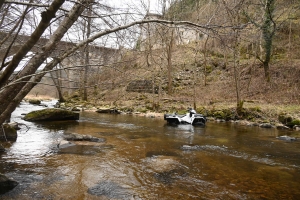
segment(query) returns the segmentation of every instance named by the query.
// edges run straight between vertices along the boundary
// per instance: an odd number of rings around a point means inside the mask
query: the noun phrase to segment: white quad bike
[[[199,125],[204,126],[207,120],[206,119],[202,114],[197,114],[195,110],[193,109],[189,109],[187,113],[184,115],[178,115],[177,113],[171,114],[165,114],[164,116],[164,120],[165,120],[170,124],[186,124]]]

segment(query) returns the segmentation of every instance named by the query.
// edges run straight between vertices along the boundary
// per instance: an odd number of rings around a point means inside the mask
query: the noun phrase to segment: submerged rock
[[[97,142],[105,142],[105,139],[103,138],[99,138],[88,135],[85,135],[73,133],[67,133],[64,135],[64,139],[68,141],[82,141]]]
[[[61,149],[62,148],[66,148],[72,146],[76,145],[75,144],[70,142],[70,141],[65,140],[61,140],[57,146],[57,147]]]
[[[277,129],[282,130],[286,130],[291,129],[289,127],[281,124],[280,124],[276,126]]]
[[[149,157],[145,159],[146,165],[150,168],[153,175],[157,180],[165,184],[170,184],[174,182],[177,179],[184,176],[187,176],[187,173],[184,167],[177,161],[176,157],[170,156],[152,156],[154,157]]]
[[[293,130],[300,131],[300,126],[297,125],[292,128],[295,129]]]
[[[282,136],[277,137],[277,139],[287,141],[294,141],[297,139],[295,137],[291,137],[286,135]]]
[[[272,125],[269,123],[263,123],[259,125],[259,127],[264,128],[272,128]]]
[[[109,199],[133,199],[131,194],[129,190],[114,182],[107,181],[103,181],[92,187],[88,189],[88,193],[92,195],[105,197]]]
[[[76,113],[71,111],[60,109],[52,108],[50,109],[45,109],[31,112],[25,115],[25,116],[23,119],[27,121],[53,121],[70,120],[78,120],[79,118],[79,113]]]
[[[5,176],[2,174],[0,174],[0,195],[5,193],[11,190],[17,186],[19,184],[16,181],[9,179]]]

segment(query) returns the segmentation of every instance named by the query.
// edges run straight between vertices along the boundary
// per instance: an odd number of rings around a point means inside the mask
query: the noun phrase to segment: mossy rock
[[[229,109],[225,109],[221,110],[212,110],[208,112],[208,116],[215,117],[213,118],[219,119],[223,119],[227,121],[234,119],[235,119],[236,115],[235,117],[235,112],[233,110]]]
[[[300,126],[300,119],[294,119],[296,120],[292,120],[292,121],[287,123],[286,125],[290,127],[299,126]]]
[[[4,141],[7,140],[12,141],[16,141],[17,137],[17,133],[16,129],[8,124],[3,124],[2,128],[3,126],[3,128],[0,129],[0,141]],[[5,134],[4,136],[3,129],[5,133]]]
[[[201,106],[201,107],[196,108],[196,112],[198,113],[206,116],[208,111],[204,108],[206,107]]]
[[[41,104],[41,101],[37,99],[31,99],[28,101],[30,104],[39,105]]]
[[[251,108],[247,109],[243,108],[241,112],[241,117],[244,119],[248,120],[252,121],[250,120],[255,121],[253,120],[262,118],[261,111],[259,107],[254,107],[256,108]]]
[[[79,113],[74,112],[66,110],[53,108],[48,108],[50,109],[46,109],[35,111],[33,111],[27,114],[23,119],[27,121],[54,121],[71,120],[78,120],[79,118]]]

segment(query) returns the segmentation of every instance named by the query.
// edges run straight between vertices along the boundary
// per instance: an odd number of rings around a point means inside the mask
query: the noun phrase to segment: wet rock
[[[61,148],[66,148],[72,146],[76,145],[75,144],[70,142],[70,141],[65,140],[61,140],[57,146],[58,148],[63,149]]]
[[[70,110],[73,111],[78,112],[82,110],[83,109],[76,107],[74,107]]]
[[[151,168],[153,172],[153,176],[159,181],[165,184],[169,184],[171,183],[178,178],[183,177],[181,176],[186,176],[187,174],[185,170],[182,166],[176,159],[176,157],[168,156],[152,156],[154,157],[146,158],[146,165]]]
[[[223,145],[224,146],[208,145],[184,145],[180,148],[184,151],[192,151],[197,150],[197,151],[201,150],[210,151],[227,152],[228,151],[227,147]]]
[[[17,137],[17,132],[15,128],[9,124],[3,124],[1,128],[0,126],[0,141],[16,141]]]
[[[300,126],[297,125],[292,128],[295,129],[293,130],[300,131]]]
[[[17,186],[19,184],[16,181],[9,179],[5,176],[2,174],[0,174],[0,195],[5,193],[11,190]]]
[[[177,157],[180,155],[175,152],[169,151],[149,151],[146,153],[146,157],[150,157],[165,156],[172,156]]]
[[[101,146],[83,145],[79,145],[75,144],[73,145],[67,146],[63,148],[59,148],[58,151],[59,154],[71,154],[84,155],[88,156],[90,155],[94,155],[99,153],[102,152],[103,149],[105,149],[105,146]]]
[[[169,184],[173,183],[176,179],[182,177],[187,176],[187,174],[185,170],[181,168],[177,168],[179,169],[173,169],[169,171],[159,172],[154,173],[154,177],[159,181],[165,184]]]
[[[192,146],[188,145],[184,145],[180,148],[183,150],[199,150],[202,148],[200,146],[196,145]]]
[[[239,125],[246,126],[250,126],[251,124],[249,121],[245,120],[238,120],[234,122],[237,123]]]
[[[291,129],[289,127],[282,125],[277,125],[276,128],[280,130],[286,130]]]
[[[107,181],[103,181],[92,187],[88,189],[88,193],[92,195],[101,196],[105,197],[109,199],[130,199],[134,198],[132,196],[127,189],[114,182]]]
[[[272,128],[272,125],[269,123],[263,123],[259,125],[259,127],[264,128]]]
[[[287,141],[294,141],[297,139],[295,137],[291,137],[286,135],[282,136],[277,137],[277,139]]]
[[[50,109],[45,109],[31,112],[25,115],[25,116],[23,119],[27,121],[53,121],[70,120],[78,120],[79,118],[79,113],[76,113],[71,111],[60,109],[52,108]]]
[[[300,119],[294,119],[293,121],[286,124],[288,126],[292,128],[292,127],[296,126],[300,126]]]
[[[163,172],[167,172],[175,169],[179,166],[179,162],[177,161],[175,157],[169,156],[156,156],[151,158],[150,157],[147,161],[149,167],[150,166],[155,172],[159,173]]]
[[[12,122],[10,123],[7,124],[16,130],[20,130],[19,124],[16,122]]]
[[[95,112],[100,113],[109,113],[116,114],[120,114],[121,112],[114,108],[100,108]]]
[[[73,133],[67,133],[64,135],[64,139],[68,141],[82,141],[97,142],[104,142],[107,141],[103,138],[99,138],[88,135],[85,135]]]
[[[31,99],[28,101],[30,104],[39,105],[41,104],[41,101],[37,99]]]

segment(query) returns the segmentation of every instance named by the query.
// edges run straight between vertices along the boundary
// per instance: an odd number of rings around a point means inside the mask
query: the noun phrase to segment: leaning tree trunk
[[[84,76],[83,93],[83,100],[86,101],[88,100],[88,94],[87,90],[88,86],[88,75],[89,65],[90,63],[89,58],[90,48],[89,43],[87,43],[85,51],[85,67]],[[92,8],[92,4],[90,4],[88,8],[88,12],[87,27],[87,38],[89,38],[91,33],[91,22]]]
[[[43,52],[32,58],[29,63],[25,67],[23,71],[18,75],[25,78],[21,80],[22,82],[11,85],[4,88],[0,95],[0,123],[1,125],[14,110],[22,99],[25,97],[35,84],[26,83],[25,81],[29,81],[31,77],[30,75],[35,73],[38,68],[47,58],[54,49],[56,45],[61,39],[67,31],[74,23],[78,18],[83,11],[85,7],[81,5],[88,3],[84,0],[81,0],[80,3],[75,4],[74,6],[55,32],[43,48]],[[48,65],[52,68],[56,65]],[[25,87],[26,84],[29,87]]]
[[[12,74],[24,57],[33,47],[38,41],[46,29],[49,25],[51,20],[55,17],[55,15],[58,10],[62,5],[64,2],[64,0],[55,0],[48,9],[41,14],[42,18],[38,26],[32,34],[30,38],[19,50],[12,59],[9,64],[3,72],[0,77],[0,88],[4,86],[7,82]]]

